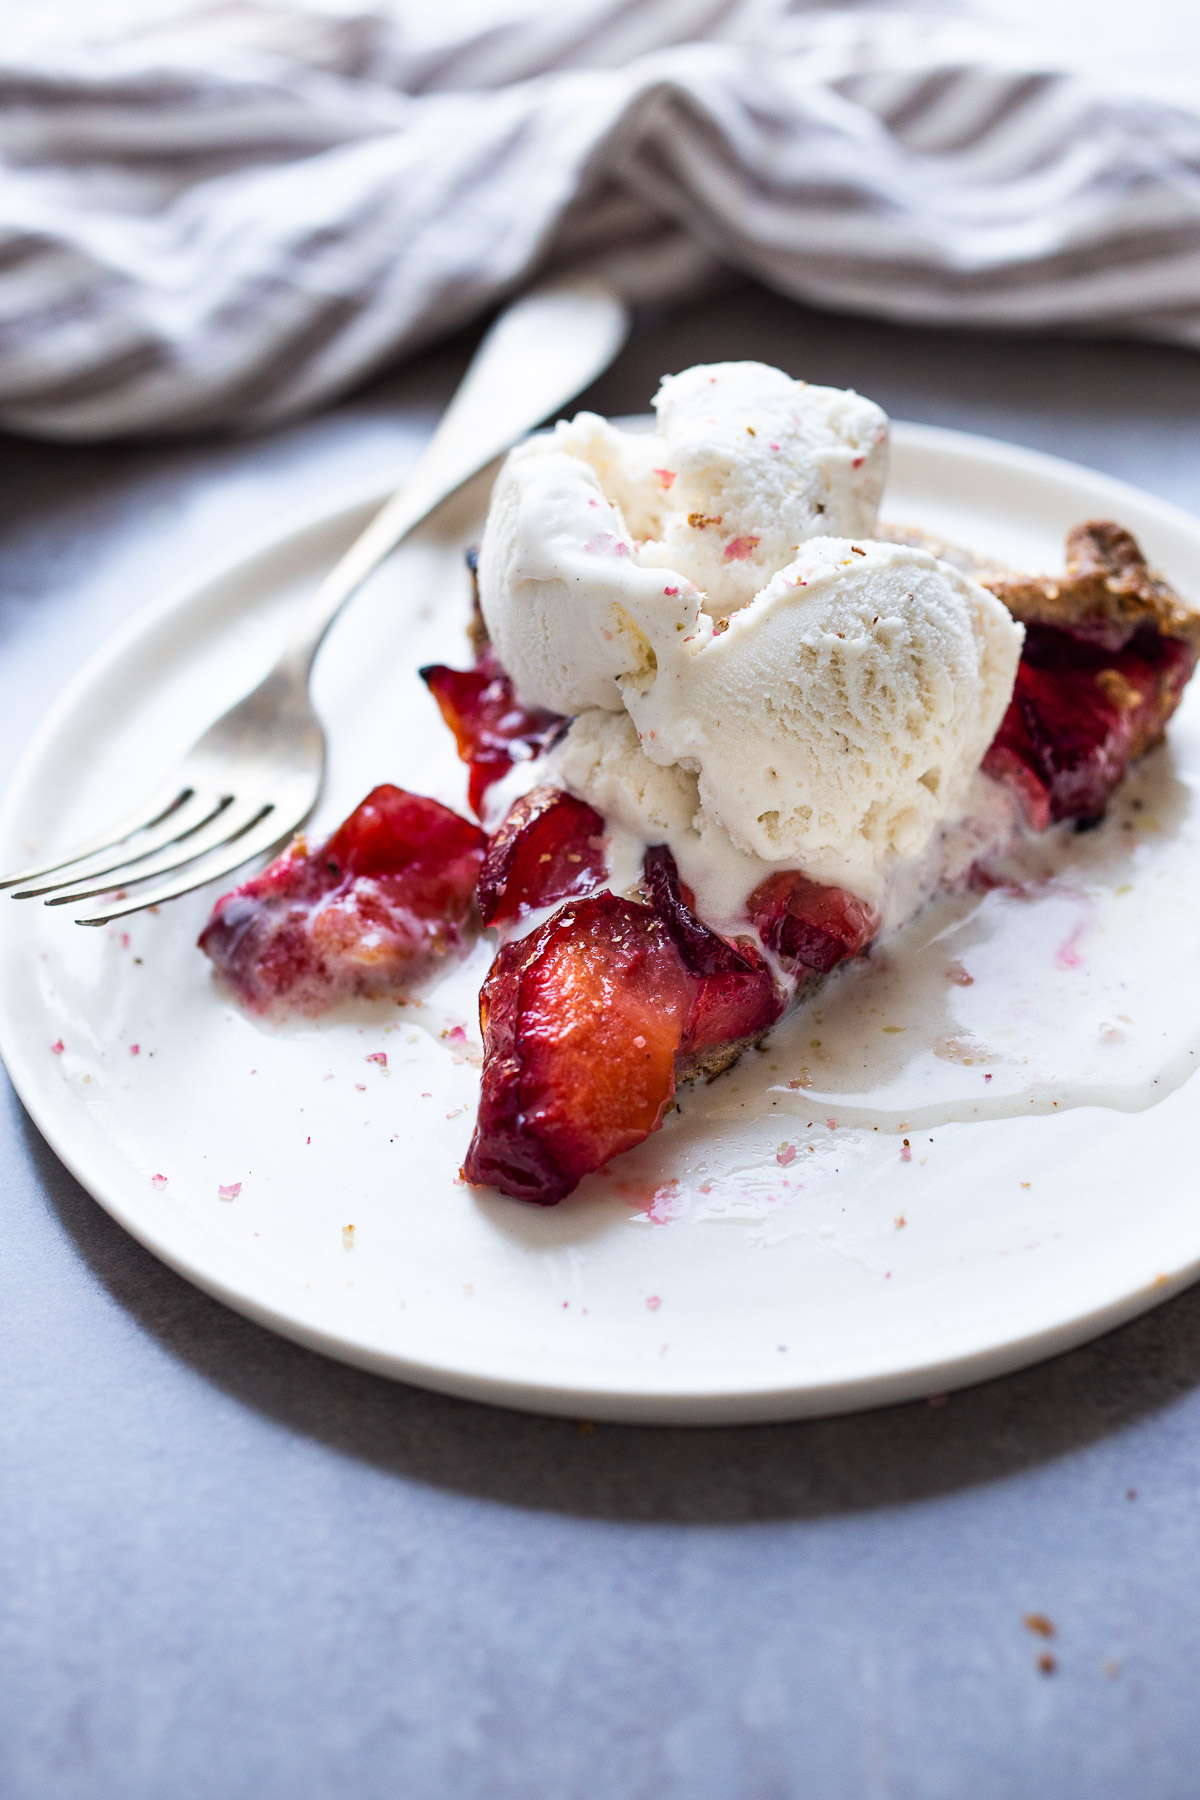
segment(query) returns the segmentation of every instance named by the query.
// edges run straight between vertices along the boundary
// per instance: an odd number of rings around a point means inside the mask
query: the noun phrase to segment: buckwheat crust
[[[1083,635],[1097,628],[1118,628],[1124,637],[1147,625],[1165,636],[1186,640],[1200,650],[1200,608],[1185,601],[1163,577],[1151,571],[1132,533],[1113,521],[1093,520],[1076,525],[1067,536],[1064,576],[1033,576],[998,571],[981,573],[978,577],[1008,608],[1018,621],[1058,627]]]

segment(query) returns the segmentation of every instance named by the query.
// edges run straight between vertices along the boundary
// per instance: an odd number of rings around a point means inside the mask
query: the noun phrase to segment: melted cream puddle
[[[1041,1114],[1088,1106],[1140,1112],[1187,1081],[1200,1059],[1200,911],[1191,893],[1198,836],[1194,794],[1173,772],[1169,753],[1159,753],[1130,778],[1104,827],[1081,836],[1064,830],[1029,844],[1005,867],[1006,885],[936,901],[862,965],[846,971],[776,1032],[768,1048],[768,1085],[759,1058],[750,1059],[705,1097],[713,1121],[757,1115],[892,1131]]]

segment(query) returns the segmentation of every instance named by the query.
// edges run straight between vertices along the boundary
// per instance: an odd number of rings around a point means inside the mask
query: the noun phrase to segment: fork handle
[[[629,332],[629,313],[620,299],[593,277],[576,277],[530,290],[502,313],[483,338],[461,383],[412,472],[317,588],[302,611],[279,663],[305,679],[327,631],[349,599],[398,544],[437,505],[584,388],[611,362]]]

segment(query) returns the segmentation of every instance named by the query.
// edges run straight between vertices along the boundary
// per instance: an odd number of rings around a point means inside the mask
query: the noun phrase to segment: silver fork
[[[325,735],[309,698],[309,673],[322,640],[344,605],[400,541],[447,496],[575,395],[609,364],[629,332],[626,308],[602,283],[583,277],[534,289],[513,303],[490,328],[415,469],[314,592],[302,612],[280,658],[260,684],[209,727],[170,775],[142,805],[72,853],[0,879],[0,889],[16,889],[14,899],[45,897],[46,906],[64,906],[114,892],[115,900],[75,923],[94,926],[182,896],[277,846],[304,822],[318,799],[325,765]]]

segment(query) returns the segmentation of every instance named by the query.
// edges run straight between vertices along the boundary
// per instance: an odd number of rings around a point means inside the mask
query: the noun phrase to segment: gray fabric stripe
[[[193,64],[170,64],[149,47],[86,58],[78,45],[0,71],[0,341],[0,421],[63,436],[174,430],[271,418],[345,388],[388,357],[458,325],[547,260],[593,244],[610,271],[680,227],[719,258],[802,297],[894,317],[1139,329],[1195,343],[1200,326],[1200,106],[1168,108],[1087,87],[1062,70],[1025,62],[988,30],[873,0],[847,8],[770,5],[768,0],[688,0],[650,15],[642,0],[594,0],[577,18],[546,6],[516,27],[405,43],[384,0],[361,0],[353,19],[274,0],[271,48],[243,50],[222,34],[240,14],[235,0],[191,29],[210,34]],[[664,295],[704,263],[673,254],[660,257]],[[624,67],[629,44],[660,46]]]

